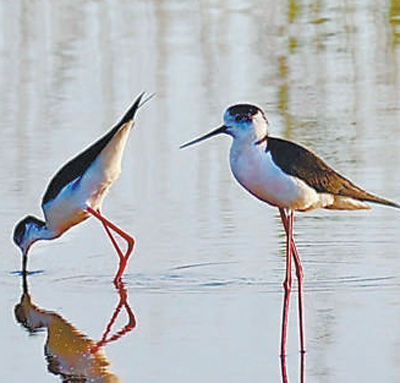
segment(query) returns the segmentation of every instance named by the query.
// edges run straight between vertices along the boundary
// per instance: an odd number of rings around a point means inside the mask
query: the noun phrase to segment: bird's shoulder
[[[355,191],[363,191],[349,180],[337,172],[324,161],[310,150],[296,143],[279,138],[272,137],[268,137],[266,150],[270,152],[274,161],[285,173],[300,179],[320,193],[328,193],[345,196],[350,193],[353,197]]]

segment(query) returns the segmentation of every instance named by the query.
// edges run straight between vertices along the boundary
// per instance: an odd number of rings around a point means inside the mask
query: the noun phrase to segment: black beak
[[[180,149],[182,149],[204,140],[211,137],[222,133],[226,133],[227,128],[226,126],[222,126],[210,132],[205,135],[194,140],[184,144],[180,146]]]
[[[28,250],[27,250],[23,252],[22,257],[22,275],[26,275],[27,271],[28,254]]]

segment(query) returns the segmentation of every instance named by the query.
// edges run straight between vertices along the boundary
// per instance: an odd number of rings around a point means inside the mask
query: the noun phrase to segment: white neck
[[[246,132],[246,134],[241,134],[235,135],[234,139],[232,143],[231,149],[238,150],[247,150],[255,148],[259,149],[264,150],[267,144],[267,140],[266,136],[267,134],[266,130],[257,130],[255,129],[250,132]]]
[[[252,145],[261,140],[267,135],[268,129],[268,122],[260,115],[258,115],[253,118],[252,124],[244,127],[239,126],[235,129],[232,129],[232,134],[234,138],[234,143],[238,145]]]
[[[263,118],[256,118],[254,122],[254,131],[255,141],[260,141],[266,137],[268,133],[268,125],[267,121]]]
[[[44,240],[53,239],[55,236],[55,234],[49,230],[48,229],[46,225],[42,226],[41,227],[34,224],[32,224],[29,229],[27,234],[29,238],[33,239],[34,241],[43,239]]]
[[[30,223],[26,230],[23,240],[21,244],[21,247],[25,253],[26,253],[32,244],[38,240],[47,240],[55,238],[58,235],[49,230],[46,225],[41,226],[35,223]]]

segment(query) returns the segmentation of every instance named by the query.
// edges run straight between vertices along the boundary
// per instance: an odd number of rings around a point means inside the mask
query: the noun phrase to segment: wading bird
[[[111,185],[120,176],[122,158],[129,134],[134,124],[134,118],[137,111],[151,96],[142,102],[145,93],[141,93],[119,122],[107,133],[82,152],[64,165],[51,180],[42,199],[42,208],[45,220],[29,215],[24,218],[15,226],[13,238],[16,245],[21,249],[23,260],[22,269],[26,270],[28,252],[32,244],[39,240],[50,240],[60,237],[65,231],[92,216],[98,219],[103,225],[120,258],[119,268],[113,281],[119,281],[125,269],[128,260],[134,246],[134,238],[102,215],[100,211],[103,201]],[[127,242],[127,248],[124,254],[119,246],[111,231],[121,236]]]
[[[256,106],[248,104],[238,104],[228,108],[224,115],[224,125],[203,136],[181,146],[183,148],[224,132],[234,138],[230,150],[230,167],[235,178],[246,190],[259,199],[273,206],[278,207],[287,239],[286,243],[286,276],[283,283],[284,289],[284,298],[282,318],[281,347],[281,356],[286,355],[286,340],[288,317],[289,300],[291,288],[291,261],[293,256],[298,283],[299,327],[301,353],[305,353],[305,343],[303,307],[303,271],[300,258],[297,251],[293,235],[294,211],[306,211],[318,208],[345,210],[366,209],[370,208],[369,202],[400,208],[398,204],[372,194],[360,188],[327,165],[324,161],[307,149],[293,142],[269,136],[268,131],[269,122],[261,109]]]

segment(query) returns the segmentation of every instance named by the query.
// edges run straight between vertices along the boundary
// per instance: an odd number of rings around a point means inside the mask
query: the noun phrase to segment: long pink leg
[[[110,229],[103,220],[101,222],[106,232],[109,237],[119,256],[120,260],[120,262],[124,259],[124,255],[122,251],[112,233]],[[97,210],[98,213],[101,214],[100,210]]]
[[[304,282],[304,274],[300,257],[298,253],[293,235],[292,236],[292,253],[294,258],[296,270],[296,275],[298,283],[298,301],[299,323],[300,349],[300,353],[305,353],[305,342],[304,319],[304,296],[303,292]],[[283,209],[280,209],[281,218],[286,234],[288,235],[289,228],[288,225],[289,218]],[[292,224],[292,231],[293,229],[293,222]]]
[[[114,283],[117,285],[118,283],[122,283],[120,279],[126,266],[130,253],[125,256],[124,255],[109,227],[108,227],[104,221],[101,221],[105,230],[108,235],[118,254],[120,259],[120,266],[114,279]],[[97,211],[101,214],[99,210]]]
[[[126,267],[128,259],[132,252],[134,247],[135,242],[133,238],[127,233],[121,229],[113,223],[107,219],[99,212],[88,206],[85,210],[101,221],[106,231],[120,258],[120,263],[119,268],[114,278],[114,282],[120,281],[122,275]],[[116,241],[110,230],[110,229],[118,234],[127,241],[127,249],[124,255]]]
[[[293,213],[294,212],[290,212],[289,218],[287,220],[287,224],[288,228],[287,232],[286,251],[286,275],[285,279],[283,283],[284,291],[284,297],[282,317],[281,347],[281,356],[286,355],[286,344],[288,323],[289,305],[292,279],[291,278],[291,273],[292,235]],[[284,210],[282,214],[285,214]]]

